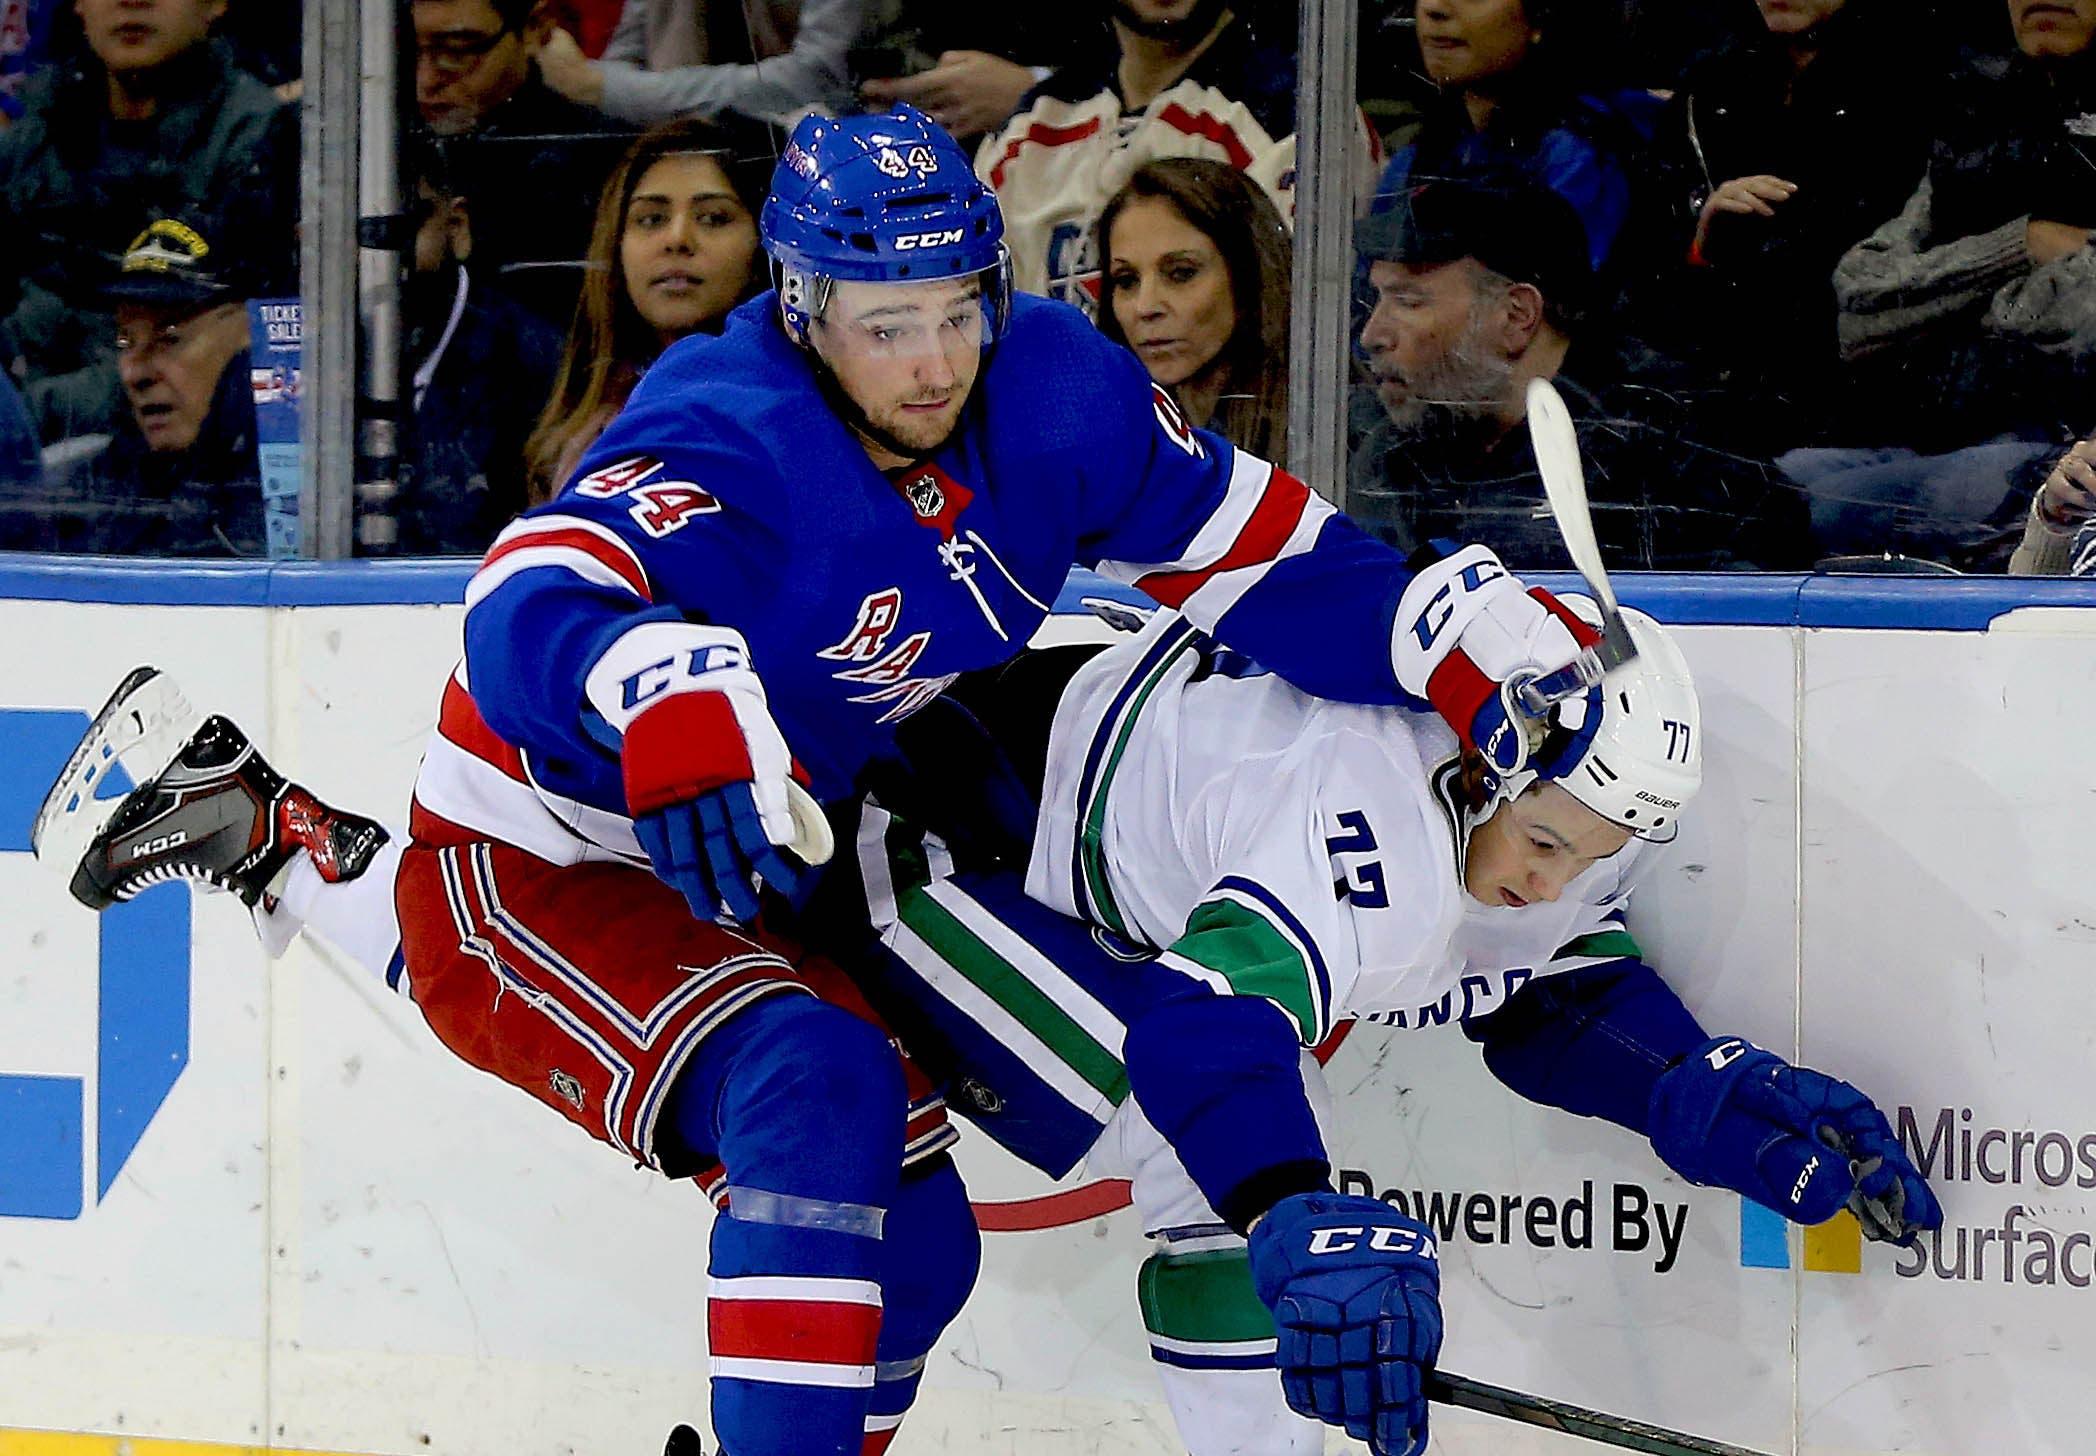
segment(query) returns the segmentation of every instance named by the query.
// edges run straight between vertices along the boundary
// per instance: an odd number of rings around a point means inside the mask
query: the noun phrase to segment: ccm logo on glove
[[[1378,1227],[1371,1230],[1363,1226],[1322,1227],[1314,1231],[1306,1252],[1313,1256],[1347,1253],[1363,1247],[1362,1236],[1367,1234],[1366,1249],[1376,1253],[1410,1254],[1429,1259],[1436,1257],[1436,1247],[1433,1239],[1422,1231],[1398,1227]]]
[[[742,644],[722,642],[684,651],[650,664],[622,679],[620,683],[620,706],[629,712],[670,690],[678,677],[695,678],[717,671],[748,668],[749,664],[747,650]]]
[[[1410,627],[1422,651],[1431,651],[1444,628],[1448,625],[1456,610],[1455,593],[1458,589],[1466,595],[1477,591],[1490,581],[1506,578],[1509,574],[1501,563],[1487,553],[1486,558],[1462,566],[1430,597]]]

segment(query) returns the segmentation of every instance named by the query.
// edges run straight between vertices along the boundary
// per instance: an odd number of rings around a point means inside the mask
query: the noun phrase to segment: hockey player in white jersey
[[[1314,1107],[1326,1102],[1312,1048],[1347,1017],[1414,1027],[1460,1021],[1500,1078],[1528,1097],[1645,1132],[1664,1161],[1691,1181],[1728,1187],[1807,1224],[1852,1207],[1872,1237],[1905,1241],[1941,1220],[1934,1197],[1875,1106],[1853,1087],[1732,1038],[1710,1037],[1643,959],[1624,921],[1630,894],[1701,782],[1700,709],[1684,658],[1657,622],[1628,612],[1639,656],[1548,726],[1580,760],[1563,779],[1496,778],[1431,717],[1310,699],[1167,613],[1073,672],[1058,695],[1022,900],[995,871],[930,876],[940,849],[874,810],[859,837],[869,897],[891,955],[873,974],[913,1046],[959,1071],[977,1123],[1038,1167],[1127,1177],[1155,1250],[1140,1275],[1142,1309],[1173,1410],[1193,1456],[1322,1451],[1321,1417],[1390,1454],[1425,1449],[1423,1374],[1439,1355],[1438,1276],[1432,1232],[1381,1201],[1334,1194]],[[1042,905],[1092,928],[1079,935]]]

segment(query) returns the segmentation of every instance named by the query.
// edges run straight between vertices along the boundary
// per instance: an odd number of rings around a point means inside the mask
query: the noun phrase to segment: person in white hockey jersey
[[[1646,1132],[1662,1159],[1691,1181],[1728,1187],[1808,1224],[1852,1207],[1872,1237],[1906,1242],[1942,1215],[1878,1108],[1853,1087],[1701,1026],[1643,960],[1624,920],[1630,894],[1701,781],[1700,709],[1684,658],[1657,622],[1627,612],[1640,656],[1547,725],[1584,757],[1562,780],[1496,779],[1431,717],[1310,699],[1168,612],[1071,672],[1038,656],[1008,669],[998,691],[959,693],[1040,793],[1021,897],[1009,869],[954,867],[939,842],[874,809],[860,827],[860,863],[887,954],[852,961],[914,1050],[953,1075],[974,1121],[1019,1155],[1057,1176],[1087,1157],[1095,1174],[1127,1176],[1155,1251],[1141,1269],[1141,1305],[1175,1416],[1192,1455],[1322,1452],[1320,1415],[1385,1453],[1418,1453],[1427,1439],[1421,1375],[1439,1355],[1438,1276],[1432,1232],[1382,1201],[1334,1194],[1316,1113],[1326,1102],[1313,1048],[1347,1017],[1418,1027],[1460,1021],[1499,1077],[1525,1096]],[[1054,693],[1053,731],[1038,762],[1025,749],[1025,717]],[[947,771],[963,756],[951,738],[930,748]]]

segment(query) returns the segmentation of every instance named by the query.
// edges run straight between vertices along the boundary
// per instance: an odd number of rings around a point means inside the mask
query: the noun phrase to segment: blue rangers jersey
[[[665,620],[707,621],[742,632],[782,735],[820,799],[849,795],[868,761],[892,751],[894,725],[965,672],[1009,660],[1039,626],[1074,562],[1133,585],[1317,695],[1367,703],[1410,702],[1392,668],[1392,625],[1408,575],[1397,557],[1284,472],[1188,425],[1131,354],[1101,337],[1075,308],[1020,297],[954,434],[929,460],[883,473],[825,399],[810,357],[784,336],[769,293],[736,310],[722,336],[687,338],[664,353],[557,500],[525,514],[500,535],[466,590],[465,652],[417,783],[414,833],[428,842],[495,837],[559,863],[606,857],[644,860],[625,809],[616,733],[586,701],[583,682],[595,663],[637,625]]]

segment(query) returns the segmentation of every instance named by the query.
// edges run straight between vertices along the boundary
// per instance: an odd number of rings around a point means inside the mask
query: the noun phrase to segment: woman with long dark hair
[[[606,184],[592,233],[586,277],[552,394],[526,447],[532,501],[544,500],[557,491],[589,445],[623,406],[646,369],[667,345],[691,333],[718,332],[731,308],[760,290],[763,280],[755,222],[773,160],[766,132],[682,117],[651,129],[635,140]]]
[[[1097,317],[1102,332],[1136,352],[1155,382],[1169,391],[1191,423],[1212,428],[1236,445],[1277,463],[1285,463],[1291,244],[1286,224],[1261,187],[1227,164],[1206,159],[1174,158],[1145,163],[1107,203],[1095,226],[1102,268]]]

